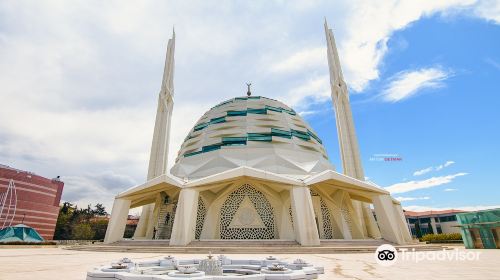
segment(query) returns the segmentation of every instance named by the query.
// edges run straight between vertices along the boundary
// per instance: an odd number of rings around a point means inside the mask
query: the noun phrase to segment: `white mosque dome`
[[[259,96],[237,97],[218,104],[205,113],[190,131],[181,147],[171,173],[177,177],[190,179],[204,177],[242,166],[250,167],[266,171],[300,178],[324,171],[334,169],[328,159],[327,154],[321,140],[309,125],[291,108],[276,100]]]

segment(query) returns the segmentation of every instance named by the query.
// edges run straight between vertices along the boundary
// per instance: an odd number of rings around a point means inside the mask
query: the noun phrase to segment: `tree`
[[[82,223],[74,226],[73,229],[72,235],[73,239],[78,240],[91,240],[93,239],[95,234],[90,224],[86,223]]]
[[[99,202],[93,209],[90,204],[85,208],[78,208],[78,206],[68,202],[64,202],[60,207],[59,215],[57,221],[54,236],[54,240],[83,239],[103,239],[107,228],[107,220],[97,218],[107,215],[105,207]]]
[[[93,212],[94,215],[99,216],[105,216],[109,214],[106,211],[104,206],[100,203],[99,203],[95,205]]]

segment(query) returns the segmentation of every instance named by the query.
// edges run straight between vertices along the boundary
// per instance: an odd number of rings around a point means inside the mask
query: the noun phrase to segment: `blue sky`
[[[497,179],[500,136],[499,123],[500,117],[498,88],[500,52],[500,30],[497,25],[472,18],[462,18],[444,19],[438,15],[417,21],[404,30],[394,33],[388,43],[389,50],[381,68],[380,79],[358,94],[352,95],[351,99],[366,175],[372,181],[384,186],[413,181],[423,181],[433,178],[437,179],[458,174],[450,182],[431,187],[393,194],[397,197],[407,199],[402,205],[443,208],[471,205],[498,205],[500,194]],[[393,79],[408,69],[424,69],[430,67],[438,69],[447,73],[445,78],[434,87],[420,89],[412,96],[395,103],[371,98],[382,93]],[[305,117],[326,141],[330,156],[337,166],[341,166],[335,135],[331,133],[332,120],[329,102],[325,102],[323,113]],[[403,161],[377,161],[372,159],[378,154],[397,154]]]
[[[496,181],[499,134],[498,126],[500,98],[497,94],[500,75],[500,2],[488,0],[398,1],[296,1],[75,1],[70,4],[53,1],[2,1],[0,5],[0,163],[35,172],[48,177],[61,175],[66,184],[63,199],[81,204],[102,202],[109,207],[115,193],[145,180],[158,91],[161,83],[166,44],[174,25],[177,33],[175,87],[176,91],[170,163],[174,158],[182,140],[197,119],[215,103],[246,93],[245,82],[252,81],[254,94],[279,99],[298,110],[323,139],[331,160],[340,169],[334,117],[330,97],[323,21],[326,17],[336,37],[345,78],[350,88],[352,106],[366,175],[372,181],[393,191],[407,209],[480,208],[500,205]],[[398,154],[403,160],[398,162],[384,162],[369,160],[377,154]]]

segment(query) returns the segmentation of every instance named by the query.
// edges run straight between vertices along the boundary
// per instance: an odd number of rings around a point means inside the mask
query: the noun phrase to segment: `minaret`
[[[328,61],[330,72],[331,93],[336,116],[336,123],[342,163],[343,173],[351,177],[361,180],[365,180],[361,162],[357,139],[353,122],[352,114],[349,101],[349,96],[342,72],[338,54],[332,30],[328,28],[327,23],[325,19],[325,29],[327,41],[327,47]]]
[[[167,166],[169,145],[170,133],[171,119],[173,107],[174,86],[173,82],[174,72],[175,30],[172,37],[168,42],[162,83],[158,99],[158,104],[151,150],[147,179],[150,180],[163,174],[167,173]]]
[[[175,30],[171,38],[168,42],[163,76],[162,83],[158,99],[158,104],[155,123],[148,170],[147,181],[167,173],[168,158],[170,134],[171,120],[173,108],[174,86],[173,80],[174,72]],[[152,236],[154,220],[153,219],[154,203],[143,206],[141,217],[136,230],[134,234],[134,238],[143,238]]]
[[[327,52],[330,75],[331,94],[335,113],[336,124],[342,164],[343,173],[348,176],[356,179],[364,181],[365,179],[360,156],[359,148],[354,126],[347,87],[343,76],[333,32],[329,29],[326,20],[324,24],[327,42]],[[353,205],[357,212],[361,224],[364,225],[363,230],[365,234],[378,238],[380,234],[376,228],[375,221],[368,204],[355,201],[353,201]]]

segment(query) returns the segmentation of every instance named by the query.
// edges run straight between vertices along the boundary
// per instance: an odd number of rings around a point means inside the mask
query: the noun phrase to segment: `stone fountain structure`
[[[201,260],[199,266],[198,265],[199,270],[205,272],[206,275],[218,276],[222,276],[223,274],[223,268],[221,262],[210,254],[209,254],[207,258],[208,259]]]
[[[316,279],[318,275],[324,273],[323,267],[316,267],[302,259],[299,259],[292,262],[287,262],[271,256],[264,259],[232,259],[222,255],[216,258],[210,254],[206,259],[187,259],[179,260],[171,256],[152,261],[135,262],[127,258],[114,262],[110,265],[106,265],[99,267],[87,272],[87,280],[170,280],[179,279],[222,280],[271,280],[275,279],[286,280]]]

